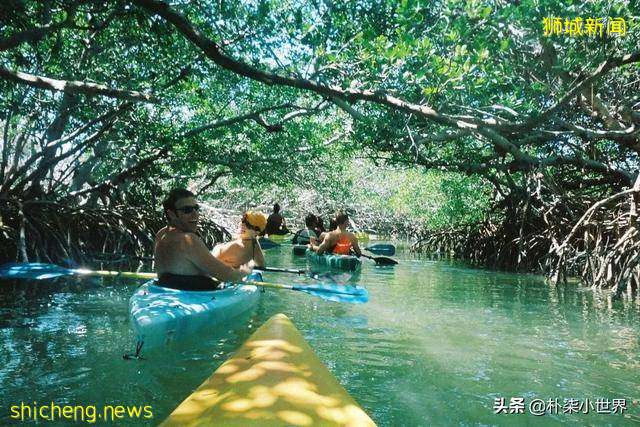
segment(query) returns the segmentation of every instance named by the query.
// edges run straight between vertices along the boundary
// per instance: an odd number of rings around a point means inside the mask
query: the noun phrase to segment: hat
[[[257,228],[260,232],[264,230],[266,226],[267,220],[266,216],[262,213],[257,211],[248,211],[244,213],[242,221],[247,225],[253,228]]]

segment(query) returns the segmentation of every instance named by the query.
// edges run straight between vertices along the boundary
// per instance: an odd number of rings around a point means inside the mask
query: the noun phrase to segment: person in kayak
[[[184,290],[213,290],[219,286],[219,281],[239,281],[245,276],[251,273],[251,267],[245,264],[237,268],[232,268],[213,256],[197,233],[200,207],[197,202],[194,194],[186,189],[177,188],[170,191],[163,203],[164,212],[169,224],[160,230],[155,237],[154,255],[156,272],[158,276],[158,281],[161,286]]]
[[[315,222],[314,227],[313,227],[317,235],[318,236],[327,231],[324,226],[324,222],[321,216],[317,215],[316,217],[315,215]]]
[[[258,240],[260,233],[264,231],[267,221],[266,217],[262,212],[248,211],[243,214],[241,221],[239,237],[229,242],[217,245],[213,250],[213,255],[228,266],[235,267],[248,263],[252,263],[254,267],[262,268],[266,266],[264,255]]]
[[[332,231],[336,229],[335,218],[331,218],[329,221],[329,226],[328,230],[322,231],[319,235],[318,240],[321,242],[325,240],[323,239],[327,236],[328,232]]]
[[[317,220],[314,214],[309,213],[305,218],[305,222],[306,228],[298,231],[294,236],[292,243],[306,245],[310,243],[316,244],[316,242],[318,235],[314,229]]]
[[[334,220],[336,226],[335,230],[324,233],[324,238],[321,244],[318,246],[311,244],[308,246],[313,250],[320,255],[326,252],[343,255],[349,255],[351,251],[355,252],[356,256],[360,257],[362,253],[359,247],[357,237],[346,229],[348,225],[349,221],[348,215],[345,213],[339,213]]]
[[[266,227],[263,234],[272,235],[270,234],[282,235],[290,233],[286,225],[286,221],[279,213],[280,209],[280,205],[276,202],[273,207],[273,211],[267,219]]]

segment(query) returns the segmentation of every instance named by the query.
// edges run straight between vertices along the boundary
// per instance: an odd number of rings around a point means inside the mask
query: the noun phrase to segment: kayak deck
[[[324,253],[320,255],[308,248],[305,253],[307,258],[314,264],[326,266],[330,268],[348,271],[356,271],[360,269],[362,261],[358,257],[350,255],[341,255]]]
[[[192,394],[177,407],[162,425],[166,426],[189,425],[260,426],[311,425],[344,426],[376,426],[372,420],[339,383],[319,359],[290,320],[283,313],[274,316],[255,332],[232,357],[224,363]]]
[[[286,242],[290,243],[294,235],[292,233],[288,233],[286,234],[270,234],[266,236],[266,237],[274,242],[279,243],[286,243]]]

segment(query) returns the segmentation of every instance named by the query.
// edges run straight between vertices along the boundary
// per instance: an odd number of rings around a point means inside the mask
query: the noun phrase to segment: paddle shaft
[[[264,267],[262,268],[258,268],[255,270],[262,270],[272,272],[281,272],[292,273],[302,275],[308,273],[304,270],[294,269],[281,268],[269,267]]]
[[[125,272],[111,271],[99,270],[77,269],[70,269],[70,271],[76,274],[89,276],[112,277],[134,278],[137,279],[157,279],[157,273],[145,272]]]
[[[312,291],[317,292],[321,292],[329,294],[346,295],[360,295],[365,291],[360,288],[355,288],[351,291],[347,286],[343,286],[339,289],[328,288],[316,285],[303,286],[266,282],[248,281],[242,283],[245,284],[259,286],[270,288],[283,289],[306,292]]]

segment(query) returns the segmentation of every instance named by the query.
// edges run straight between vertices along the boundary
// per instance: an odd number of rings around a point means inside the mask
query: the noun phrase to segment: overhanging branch
[[[103,85],[78,81],[72,81],[60,80],[29,74],[0,67],[0,78],[17,83],[52,91],[58,91],[73,94],[97,95],[138,102],[155,103],[159,102],[158,98],[152,95],[136,91],[130,91],[112,88]]]

